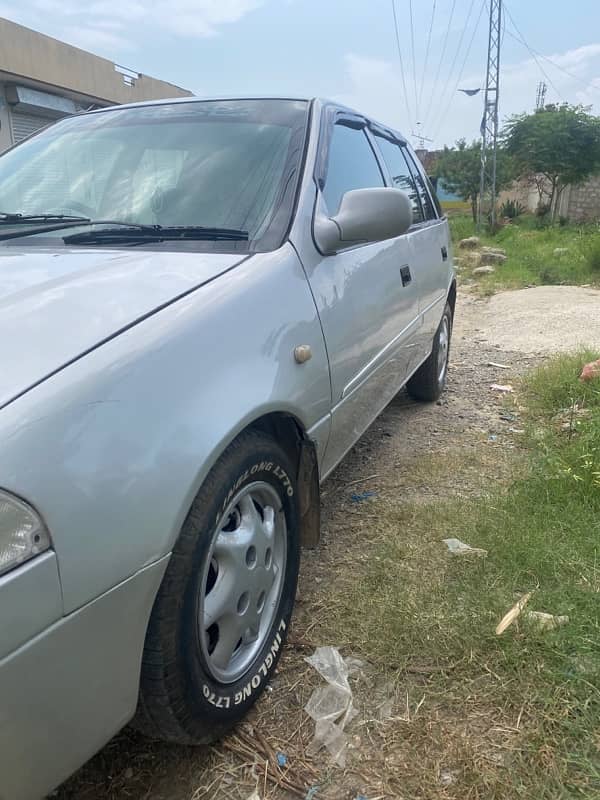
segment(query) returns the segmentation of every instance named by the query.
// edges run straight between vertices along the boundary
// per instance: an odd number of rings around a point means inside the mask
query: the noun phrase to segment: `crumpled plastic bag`
[[[476,555],[484,557],[487,556],[487,550],[481,548],[473,547],[456,538],[448,538],[443,540],[449,551],[452,555]]]
[[[565,615],[553,615],[545,612],[537,611],[529,611],[525,613],[526,619],[534,625],[537,629],[542,631],[553,630],[560,626],[569,623],[569,616]]]
[[[309,747],[309,753],[315,754],[324,746],[338,765],[344,768],[346,761],[347,737],[344,731],[345,727],[358,713],[353,704],[352,691],[347,678],[358,671],[363,664],[359,660],[350,658],[345,661],[336,648],[331,646],[324,646],[316,649],[313,655],[304,659],[326,680],[327,685],[314,690],[304,709],[309,716],[315,720],[315,736]]]

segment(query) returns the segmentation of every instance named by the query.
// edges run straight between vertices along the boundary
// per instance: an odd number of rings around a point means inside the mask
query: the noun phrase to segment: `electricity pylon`
[[[482,138],[480,188],[478,212],[478,229],[480,229],[485,216],[489,214],[490,226],[494,229],[496,218],[496,184],[498,133],[498,113],[500,69],[501,34],[502,12],[502,0],[490,0],[487,70],[484,103],[484,113],[481,125],[481,132]]]

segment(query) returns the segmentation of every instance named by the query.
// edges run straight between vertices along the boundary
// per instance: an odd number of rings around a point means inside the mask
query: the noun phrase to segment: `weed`
[[[514,219],[525,213],[526,209],[520,202],[510,199],[502,204],[500,208],[500,216],[504,218]]]
[[[483,244],[505,249],[508,258],[506,262],[498,267],[495,274],[481,283],[488,292],[504,288],[521,288],[525,286],[548,284],[552,285],[567,284],[574,285],[587,283],[600,284],[600,235],[597,226],[546,226],[540,229],[538,218],[525,213],[505,225],[493,236],[486,232],[479,235]],[[475,230],[471,219],[464,215],[450,218],[450,225],[454,242],[472,235]],[[599,264],[595,272],[591,262]],[[563,252],[559,255],[555,253],[556,248]]]
[[[471,218],[465,215],[455,216],[449,217],[449,221],[452,238],[456,243],[462,239],[475,235],[475,227]]]
[[[582,236],[581,250],[586,263],[590,270],[596,273],[600,273],[600,234],[594,234],[596,235]]]

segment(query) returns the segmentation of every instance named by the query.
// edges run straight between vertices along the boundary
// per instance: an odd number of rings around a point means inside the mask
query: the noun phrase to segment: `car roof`
[[[193,95],[182,97],[164,98],[141,101],[133,103],[114,105],[93,110],[86,113],[100,113],[104,111],[116,109],[124,109],[140,107],[155,106],[167,104],[179,104],[205,102],[216,102],[262,100],[274,100],[298,102],[311,102],[317,98],[305,96],[291,95],[287,96],[283,95],[250,95],[244,96],[232,95],[200,96]]]
[[[191,96],[171,98],[163,98],[105,107],[84,113],[96,114],[112,110],[157,106],[169,104],[183,104],[207,102],[249,101],[264,100],[273,100],[310,103],[317,102],[322,107],[333,107],[347,113],[354,114],[369,120],[382,130],[387,130],[400,137],[403,141],[407,142],[406,137],[392,126],[379,122],[368,114],[359,111],[329,98],[294,95],[251,95],[241,96],[237,95],[223,96]]]

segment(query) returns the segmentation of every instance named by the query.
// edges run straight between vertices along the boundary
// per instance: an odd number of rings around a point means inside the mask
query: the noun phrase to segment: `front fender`
[[[45,381],[4,409],[0,415],[0,433],[3,455],[0,466],[0,486],[27,499],[42,514],[49,528],[58,558],[65,614],[72,611],[170,551],[195,494],[214,462],[237,434],[259,416],[276,411],[293,415],[307,431],[330,414],[331,394],[327,356],[317,312],[298,257],[288,244],[275,253],[255,255],[220,277],[151,316]],[[309,345],[314,356],[301,366],[294,361],[293,350],[299,344]],[[327,424],[316,427],[326,437]],[[321,451],[327,441],[319,441],[316,448]]]

